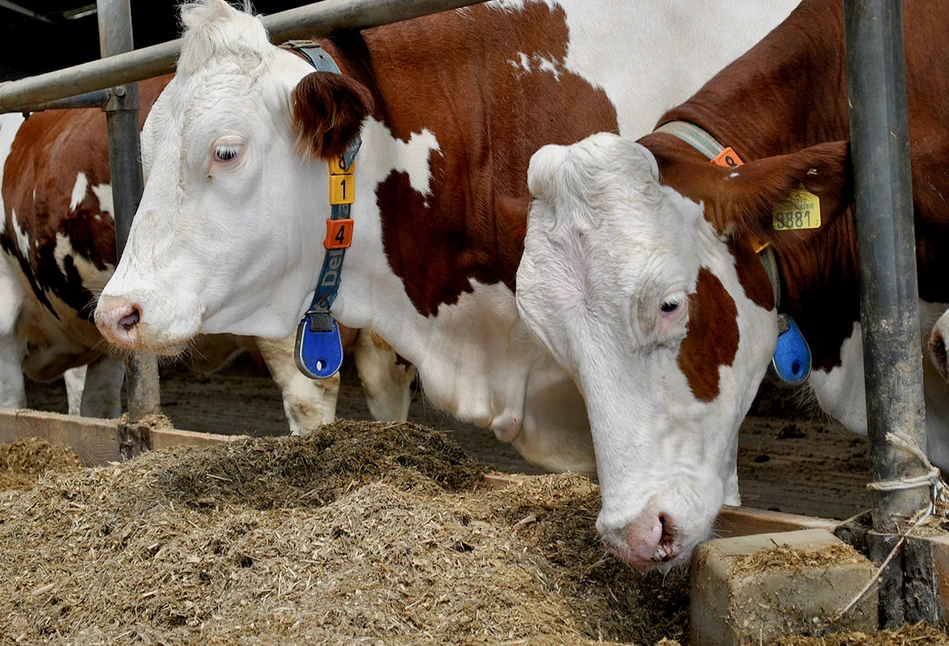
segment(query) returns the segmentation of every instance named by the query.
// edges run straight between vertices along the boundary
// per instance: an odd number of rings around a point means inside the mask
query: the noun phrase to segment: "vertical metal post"
[[[925,475],[926,471],[918,460],[886,440],[887,433],[900,431],[926,450],[925,406],[923,393],[916,263],[901,0],[844,0],[847,68],[855,191],[868,421],[870,442],[871,476],[875,482]],[[880,540],[870,554],[881,561],[894,543],[900,525],[930,504],[930,491],[925,487],[877,492],[873,507],[873,527]],[[883,575],[881,591],[881,617],[884,627],[903,624],[907,596],[901,559],[893,559],[896,566]]]
[[[132,220],[140,202],[143,191],[139,130],[139,96],[137,82],[113,88],[112,97],[105,107],[108,131],[114,219],[117,253],[120,258],[127,241]],[[135,423],[147,415],[160,412],[157,360],[155,356],[142,353],[131,353],[126,362],[126,380],[129,420]],[[98,23],[100,40],[100,54],[104,58],[133,50],[132,26],[129,0],[97,0]]]

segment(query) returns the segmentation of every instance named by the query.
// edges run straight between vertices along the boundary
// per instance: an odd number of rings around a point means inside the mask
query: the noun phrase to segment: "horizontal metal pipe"
[[[172,72],[180,50],[180,38],[138,50],[15,81],[0,83],[0,113],[25,111],[34,105],[92,91],[124,84]],[[368,28],[480,3],[485,0],[324,0],[317,3],[262,17],[263,22],[274,42],[282,42],[289,39],[326,36],[335,31]]]
[[[29,107],[28,112],[39,112],[47,110],[62,109],[89,108],[100,108],[107,104],[112,96],[112,89],[99,90],[80,95],[68,97],[61,99],[33,105]]]

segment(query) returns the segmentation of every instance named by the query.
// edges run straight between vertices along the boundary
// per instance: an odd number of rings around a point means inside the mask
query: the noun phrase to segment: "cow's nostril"
[[[121,328],[127,331],[136,326],[140,320],[140,313],[138,308],[133,306],[131,313],[121,318],[118,323]]]
[[[677,551],[675,546],[676,534],[675,528],[672,519],[664,513],[659,515],[658,519],[661,527],[661,533],[657,547],[656,555],[660,561],[665,562],[672,560],[677,556]]]

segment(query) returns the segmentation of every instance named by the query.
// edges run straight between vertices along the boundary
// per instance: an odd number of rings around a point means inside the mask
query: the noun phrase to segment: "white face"
[[[97,319],[119,316],[130,305],[141,322],[128,328],[137,338],[123,339],[124,324],[111,321],[109,340],[119,345],[161,353],[179,352],[199,330],[208,333],[222,332],[278,338],[289,335],[315,282],[313,255],[322,253],[322,223],[328,212],[325,184],[311,181],[317,165],[326,173],[324,160],[311,161],[298,154],[290,114],[290,94],[298,81],[313,70],[305,61],[267,44],[273,50],[259,62],[258,74],[248,74],[227,64],[207,66],[185,76],[180,74],[169,84],[151,110],[141,136],[146,186],[123,257],[100,298]]]
[[[772,354],[777,332],[775,314],[749,301],[741,285],[728,247],[703,218],[702,206],[659,184],[656,161],[645,147],[610,134],[598,134],[572,146],[545,146],[532,157],[528,184],[535,199],[530,212],[524,253],[517,277],[517,304],[521,316],[536,337],[574,379],[585,398],[594,441],[603,505],[597,525],[609,548],[637,568],[686,559],[695,544],[706,538],[722,503],[738,504],[735,464],[738,427],[751,402]]]

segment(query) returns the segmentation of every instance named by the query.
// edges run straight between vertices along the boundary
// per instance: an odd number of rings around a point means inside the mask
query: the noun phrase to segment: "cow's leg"
[[[27,404],[26,399],[24,376],[22,369],[22,361],[24,354],[23,344],[12,334],[0,329],[0,408],[25,408]],[[4,313],[0,313],[1,318]]]
[[[417,372],[415,367],[401,359],[387,342],[370,330],[363,329],[358,332],[353,350],[356,366],[367,400],[371,415],[377,420],[405,421],[408,417],[412,394],[411,387]]]
[[[80,412],[82,416],[113,419],[122,416],[121,394],[125,371],[124,362],[105,355],[86,367],[86,372],[84,388],[82,394]]]
[[[22,305],[23,293],[20,285],[11,273],[8,258],[0,251],[0,408],[26,408],[26,396],[22,362],[25,355],[25,341],[17,336],[16,324]]]
[[[79,416],[81,413],[81,405],[87,370],[87,366],[79,366],[79,367],[67,370],[63,375],[67,394],[68,410],[68,415]]]
[[[295,336],[280,340],[255,338],[258,348],[274,380],[282,392],[285,413],[289,423],[291,435],[301,435],[335,419],[336,405],[340,383],[338,374],[323,380],[312,380],[301,373],[296,367],[293,356]]]

